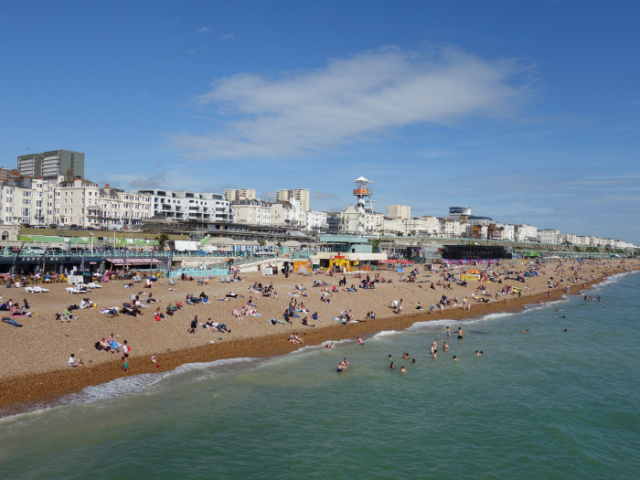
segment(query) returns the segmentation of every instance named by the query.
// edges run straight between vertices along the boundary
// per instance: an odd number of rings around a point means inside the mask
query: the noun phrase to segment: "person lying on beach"
[[[232,292],[228,292],[230,293],[226,294],[226,297],[233,298],[244,298],[244,295],[239,295]]]
[[[315,325],[312,325],[308,323],[308,321],[307,317],[304,317],[302,320],[302,325],[306,326],[315,327]]]
[[[131,288],[135,285],[133,283],[130,283],[123,285],[123,288]]]
[[[15,327],[22,327],[23,325],[10,318],[6,317],[5,317],[0,320],[2,323],[6,323]]]
[[[243,317],[241,311],[236,307],[234,307],[232,313],[232,315],[238,319],[243,319]]]
[[[292,335],[289,335],[288,341],[293,344],[298,344],[300,343],[296,338],[294,334],[290,334]]]

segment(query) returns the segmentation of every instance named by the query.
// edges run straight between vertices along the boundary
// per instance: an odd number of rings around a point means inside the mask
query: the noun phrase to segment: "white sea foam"
[[[402,331],[392,330],[386,330],[376,333],[371,339],[371,340],[382,337],[387,336],[394,335],[402,333]]]
[[[148,391],[150,387],[160,384],[160,382],[180,377],[186,374],[197,372],[205,373],[207,378],[214,374],[219,374],[220,368],[232,364],[255,362],[256,358],[234,358],[212,361],[214,362],[184,364],[169,372],[149,373],[120,378],[98,385],[85,387],[82,391],[57,399],[48,406],[11,416],[5,417],[1,420],[21,418],[27,418],[31,416],[38,415],[55,408],[88,404],[122,396],[136,394],[144,391]],[[194,380],[193,375],[189,379],[190,383]]]
[[[460,322],[459,320],[445,319],[438,319],[440,320],[426,321],[416,322],[406,329],[408,331],[421,331],[438,329],[439,331],[444,326],[446,326]]]

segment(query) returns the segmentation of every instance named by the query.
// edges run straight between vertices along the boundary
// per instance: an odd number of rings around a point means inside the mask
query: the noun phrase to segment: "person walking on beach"
[[[198,318],[196,315],[193,320],[191,322],[190,327],[188,331],[189,334],[195,334],[196,332],[197,327],[198,323]]]
[[[128,361],[129,355],[127,354],[126,353],[123,357],[124,362],[123,367],[123,372],[128,372],[129,365]]]

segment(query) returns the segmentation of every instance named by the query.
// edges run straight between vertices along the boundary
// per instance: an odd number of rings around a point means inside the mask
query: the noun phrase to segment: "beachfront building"
[[[290,201],[279,201],[271,205],[271,224],[277,226],[285,226],[294,228],[298,228],[299,208],[300,208],[299,203],[295,200]]]
[[[23,224],[56,225],[61,224],[98,227],[106,225],[137,225],[142,219],[151,217],[151,196],[134,193],[128,193],[118,189],[111,189],[108,184],[103,188],[92,182],[81,178],[69,179],[59,176],[56,180],[25,178],[16,182],[7,182],[0,185],[0,202],[1,220],[7,224]]]
[[[402,205],[388,205],[386,208],[386,217],[390,219],[402,219],[406,220],[411,219],[411,207]]]
[[[380,231],[382,235],[405,235],[405,226],[402,219],[398,218],[391,218],[383,217]]]
[[[311,210],[307,212],[306,230],[311,231],[324,231],[328,229],[328,225],[327,220],[328,214],[327,212],[315,211]]]
[[[243,188],[245,189],[226,189],[224,195],[226,201],[231,202],[238,200],[251,200],[256,198],[255,189]]]
[[[272,206],[270,203],[257,199],[248,199],[246,200],[238,200],[231,202],[231,210],[233,217],[235,223],[253,225],[272,225]]]
[[[536,227],[529,225],[525,224],[515,225],[515,240],[521,242],[538,242],[538,231]]]
[[[230,202],[225,199],[222,194],[214,193],[200,193],[184,191],[173,191],[161,189],[142,189],[136,191],[141,194],[150,195],[153,199],[153,214],[178,221],[185,222],[211,223],[232,220]]]
[[[500,231],[500,240],[509,241],[515,241],[515,225],[511,224],[504,224],[496,223],[496,229]]]
[[[292,198],[299,202],[302,209],[306,212],[310,210],[310,195],[308,189],[278,189],[276,192],[276,201],[290,201]]]
[[[335,235],[327,236],[319,235],[319,246],[316,255],[311,256],[312,263],[323,268],[337,269],[350,271],[359,270],[365,262],[376,262],[388,259],[386,252],[372,253],[372,246],[366,238],[361,238],[343,235]]]
[[[367,208],[362,215],[352,204],[345,210],[341,211],[341,233],[354,235],[359,234],[359,222],[361,221],[362,232],[366,235],[378,235],[382,231],[384,217],[382,214],[376,213]]]
[[[0,167],[0,182],[6,182],[14,180],[14,181],[19,179],[20,175],[19,171],[16,169],[11,169],[3,167]]]
[[[462,223],[461,217],[467,217],[472,216],[472,207],[449,207],[449,213],[448,217],[453,220],[461,221]]]
[[[426,236],[436,237],[440,235],[440,222],[438,218],[431,216],[423,216],[419,218],[423,226]]]
[[[151,195],[137,192],[126,192],[121,189],[114,188],[107,184],[103,187],[93,182],[77,177],[70,181],[63,181],[61,176],[60,181],[55,190],[55,200],[56,222],[70,225],[104,227],[108,226],[121,227],[140,224],[143,219],[147,219],[153,216],[153,199]]]
[[[51,206],[47,210],[47,205],[53,203],[55,182],[25,177],[17,181],[12,180],[4,182],[0,185],[0,219],[2,223],[10,225],[29,224],[42,224],[55,223],[54,210]]]
[[[538,242],[546,244],[560,244],[560,234],[559,230],[553,229],[543,229],[538,231]]]
[[[571,245],[575,245],[577,241],[577,236],[574,234],[570,233],[568,234],[564,234],[560,235],[560,238],[559,243]]]
[[[295,202],[299,205],[298,212],[298,227],[305,230],[307,226],[307,213],[310,209],[310,197],[308,189],[278,189],[276,192],[276,202],[284,201]]]
[[[462,233],[462,227],[460,222],[451,219],[447,217],[437,218],[440,223],[440,229],[439,227],[440,236],[447,238],[459,238]]]
[[[64,150],[57,150],[40,153],[35,153],[18,156],[17,161],[17,169],[21,175],[33,178],[56,179],[61,175],[66,176],[70,170],[71,178],[80,177],[84,177],[84,165],[85,157],[84,153]]]
[[[415,237],[419,236],[425,236],[429,233],[427,229],[427,224],[424,218],[408,218],[406,219],[402,219],[405,235]]]

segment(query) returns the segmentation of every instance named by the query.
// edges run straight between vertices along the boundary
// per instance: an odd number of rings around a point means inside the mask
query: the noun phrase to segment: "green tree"
[[[376,239],[371,241],[372,247],[372,253],[377,253],[377,250],[382,241],[381,239]]]
[[[266,245],[266,241],[263,239],[259,239],[258,242],[258,244],[262,247]]]
[[[579,248],[581,247],[575,246],[574,249],[575,252],[580,252],[583,251]]]
[[[166,233],[162,233],[155,238],[155,239],[158,243],[158,249],[162,251],[163,249],[164,251],[167,246],[167,241],[168,243],[170,236]]]

